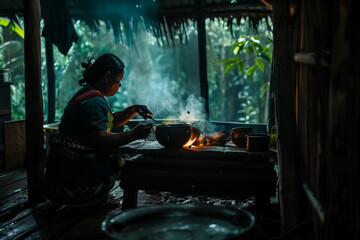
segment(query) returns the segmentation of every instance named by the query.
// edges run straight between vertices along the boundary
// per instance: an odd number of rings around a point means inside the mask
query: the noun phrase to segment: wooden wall
[[[360,62],[358,57],[360,51],[358,46],[360,39],[358,32],[359,30],[359,6],[358,1],[352,0],[350,1],[338,1],[338,4],[332,7],[333,16],[331,16],[331,37],[332,41],[331,48],[331,63],[329,83],[329,92],[328,125],[326,150],[327,154],[326,165],[324,174],[326,178],[326,187],[319,189],[325,192],[324,200],[324,204],[326,208],[325,231],[326,233],[323,239],[345,239],[344,235],[349,239],[360,239],[360,142],[359,138],[360,132],[360,76],[359,72]]]
[[[290,21],[292,48],[293,63],[290,67],[284,63],[290,72],[288,90],[293,96],[295,101],[296,145],[294,149],[285,149],[285,153],[290,150],[296,152],[294,159],[284,158],[280,159],[284,165],[282,180],[284,186],[288,186],[292,183],[284,183],[284,176],[294,173],[294,177],[285,179],[293,182],[297,189],[290,192],[293,197],[283,199],[281,204],[284,209],[282,215],[284,227],[287,231],[303,220],[310,219],[312,228],[310,235],[302,239],[360,239],[360,178],[359,174],[360,94],[360,88],[358,48],[359,38],[356,33],[359,29],[358,10],[355,0],[342,1],[311,0],[291,1],[296,5],[295,15],[285,18],[283,22]],[[275,40],[280,37],[275,35],[278,29],[284,29],[281,22],[277,22],[274,18],[274,55],[275,59],[286,55],[276,48]],[[277,1],[273,1],[273,14],[284,11],[282,3],[276,6]],[[277,124],[285,124],[291,130],[291,124],[283,122],[284,116],[277,114]],[[293,142],[292,138],[281,137],[279,131],[280,145],[289,140]],[[284,100],[285,93],[281,91],[277,94],[277,101]],[[274,69],[279,81],[279,67]],[[277,111],[286,111],[284,107],[279,108],[279,103]],[[288,195],[287,189],[281,194]],[[294,213],[293,218],[289,217],[289,213]],[[295,91],[292,87],[291,82],[295,84]],[[290,100],[289,108],[293,107]],[[290,108],[289,115],[293,114]],[[292,164],[297,167],[291,168]]]
[[[8,171],[20,168],[26,168],[26,141],[25,120],[15,120],[11,121],[4,121],[4,130],[5,162],[5,171]]]

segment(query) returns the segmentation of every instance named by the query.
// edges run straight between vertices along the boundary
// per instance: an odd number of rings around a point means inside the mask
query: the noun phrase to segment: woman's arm
[[[123,125],[127,123],[127,122],[138,114],[136,110],[136,105],[132,106],[131,106],[121,111],[114,112],[113,115],[114,119],[113,120],[113,125],[114,127],[118,127]]]
[[[90,131],[88,132],[88,136],[92,146],[95,148],[102,149],[113,149],[117,147],[125,145],[135,140],[139,139],[143,139],[147,137],[148,137],[151,132],[152,127],[151,123],[147,125],[139,125],[129,131],[120,133],[109,133],[105,130],[97,131]]]

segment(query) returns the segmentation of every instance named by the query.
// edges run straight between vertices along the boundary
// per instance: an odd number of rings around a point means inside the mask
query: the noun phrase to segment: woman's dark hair
[[[116,56],[112,54],[104,54],[98,58],[94,61],[94,57],[86,58],[85,58],[81,64],[81,66],[85,69],[83,72],[83,79],[79,80],[79,85],[84,86],[90,83],[92,83],[96,81],[108,71],[110,71],[111,75],[115,77],[115,76],[119,74],[124,70],[125,66],[123,62]]]

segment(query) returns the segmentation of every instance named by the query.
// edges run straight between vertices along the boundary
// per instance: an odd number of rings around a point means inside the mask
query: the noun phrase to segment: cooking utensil
[[[148,118],[155,122],[160,124],[165,125],[165,124],[154,119],[151,115],[147,115],[147,119]]]
[[[172,124],[162,125],[156,126],[155,135],[158,142],[165,147],[180,148],[190,141],[191,141],[191,143],[195,142],[199,136],[200,136],[201,132],[200,130],[190,125],[183,122],[184,123],[178,124]]]
[[[162,125],[156,126],[155,135],[158,142],[162,145],[166,147],[181,148],[184,144],[188,142],[191,136],[191,130],[190,125],[189,125],[185,123],[180,123],[182,124],[174,124]]]
[[[138,114],[146,120],[146,119],[150,119],[157,123],[164,125],[162,124],[165,124],[156,120],[150,115],[149,114],[142,111],[140,110],[142,109],[137,109]]]
[[[239,239],[239,237],[252,229],[255,222],[255,216],[251,213],[243,209],[236,209],[225,207],[201,204],[169,204],[165,205],[150,206],[132,209],[107,217],[102,223],[101,229],[109,239],[121,239],[125,240],[134,239],[161,239],[165,240],[172,239],[192,239],[196,240],[203,239],[216,239],[220,240],[225,239]]]

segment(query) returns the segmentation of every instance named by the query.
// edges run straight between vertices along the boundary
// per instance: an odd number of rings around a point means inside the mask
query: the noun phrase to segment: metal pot
[[[267,152],[269,149],[269,134],[261,133],[257,134],[251,134],[247,135],[247,151],[250,152]]]
[[[232,128],[230,133],[231,141],[237,146],[242,148],[246,148],[247,144],[247,135],[249,135],[253,133],[253,128],[239,127],[237,128]]]
[[[195,139],[195,141],[200,134],[200,130],[197,129],[185,123],[180,123],[182,124],[172,124],[162,125],[156,126],[156,128],[155,135],[158,142],[165,147],[180,148],[185,144],[191,139]]]
[[[109,239],[115,240],[119,239],[123,240],[138,239],[161,239],[165,240],[176,239],[192,239],[196,240],[205,239],[238,239],[253,228],[255,221],[255,216],[251,213],[243,209],[236,209],[224,207],[201,204],[166,204],[168,205],[150,206],[128,210],[121,213],[109,216],[102,223],[101,229]]]

